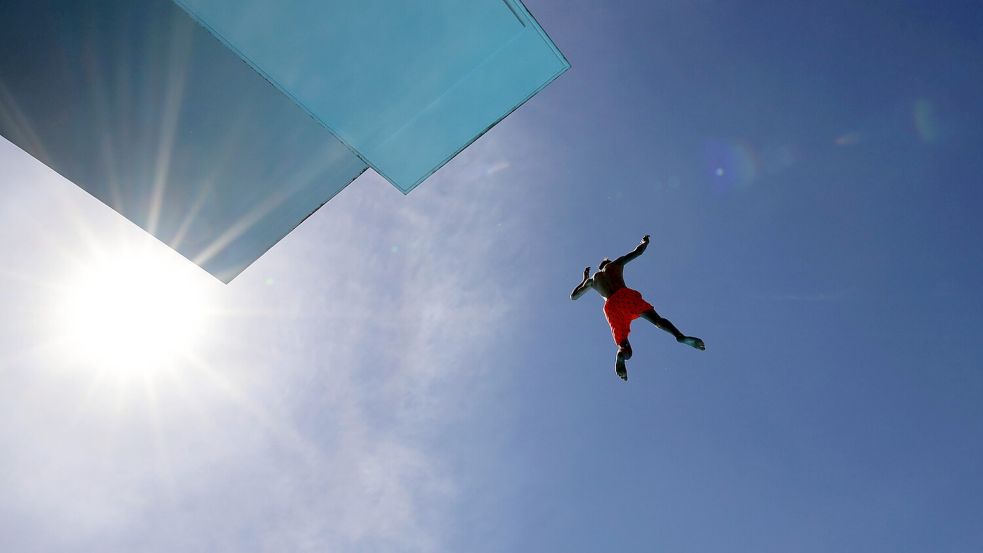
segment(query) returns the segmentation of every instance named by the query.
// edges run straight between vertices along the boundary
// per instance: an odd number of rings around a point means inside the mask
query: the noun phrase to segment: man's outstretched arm
[[[646,249],[650,240],[650,236],[646,234],[642,239],[640,243],[633,251],[618,258],[613,262],[623,265],[633,260],[642,254]]]
[[[592,279],[589,277],[590,273],[590,268],[589,266],[584,269],[583,281],[578,285],[577,285],[571,293],[571,299],[576,300],[592,287],[593,283]]]

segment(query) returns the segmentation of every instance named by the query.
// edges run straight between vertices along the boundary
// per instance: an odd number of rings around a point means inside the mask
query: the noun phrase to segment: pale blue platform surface
[[[569,67],[566,61],[519,1],[509,0],[5,0],[0,3],[0,134],[221,280],[228,282],[370,166],[406,193]]]
[[[519,0],[207,0],[175,0],[284,92],[352,147],[369,165],[406,193],[569,67],[568,63]]]

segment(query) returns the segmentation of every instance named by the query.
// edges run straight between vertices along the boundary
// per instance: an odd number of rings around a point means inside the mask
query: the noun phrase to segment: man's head
[[[602,270],[607,264],[611,263],[611,259],[605,258],[600,261],[598,268],[598,270]]]

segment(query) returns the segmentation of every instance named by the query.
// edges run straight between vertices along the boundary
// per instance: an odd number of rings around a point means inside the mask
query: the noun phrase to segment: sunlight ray
[[[167,243],[176,250],[181,246],[188,232],[205,203],[214,189],[220,177],[234,161],[236,150],[236,141],[234,137],[241,136],[241,130],[244,126],[245,113],[241,115],[230,127],[228,133],[229,139],[222,144],[217,146],[213,160],[211,172],[202,182],[197,191],[194,199],[190,207],[184,215],[182,221],[173,237]]]
[[[164,484],[169,495],[174,498],[176,494],[176,480],[174,476],[170,449],[165,442],[162,424],[162,419],[157,387],[154,375],[146,374],[142,378],[147,410],[150,416],[153,436],[155,468]]]
[[[18,106],[14,96],[12,96],[0,80],[0,118],[13,122],[16,126],[17,133],[25,135],[35,152],[34,156],[43,163],[47,164],[51,158],[43,142],[34,130],[28,118]]]
[[[121,109],[126,107],[117,105],[111,108],[107,86],[107,73],[101,59],[92,52],[87,52],[82,57],[82,67],[85,73],[89,96],[92,100],[91,108],[97,122],[97,128],[93,130],[99,141],[102,165],[105,170],[106,182],[109,192],[107,205],[122,213],[125,206],[119,184],[120,180],[118,172],[119,165],[112,137],[119,135],[119,129],[111,129],[109,122],[112,109]],[[126,92],[130,84],[124,80],[116,79],[116,102],[125,102],[129,96]],[[120,63],[124,64],[129,50],[121,45],[115,51],[120,58]]]
[[[171,159],[184,96],[187,77],[187,61],[191,55],[192,45],[192,28],[186,25],[171,25],[172,29],[167,60],[168,65],[163,106],[162,108],[155,167],[146,230],[152,234],[156,234],[170,170]]]

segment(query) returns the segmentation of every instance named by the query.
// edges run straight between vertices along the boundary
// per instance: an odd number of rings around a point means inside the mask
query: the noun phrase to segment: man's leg
[[[667,319],[661,317],[653,308],[641,314],[641,316],[659,328],[671,334],[676,338],[678,342],[688,345],[697,349],[704,350],[705,346],[701,339],[694,337],[690,337],[683,334]]]
[[[628,340],[626,337],[619,345],[616,360],[616,372],[621,379],[627,381],[626,360],[632,358],[632,350]]]

